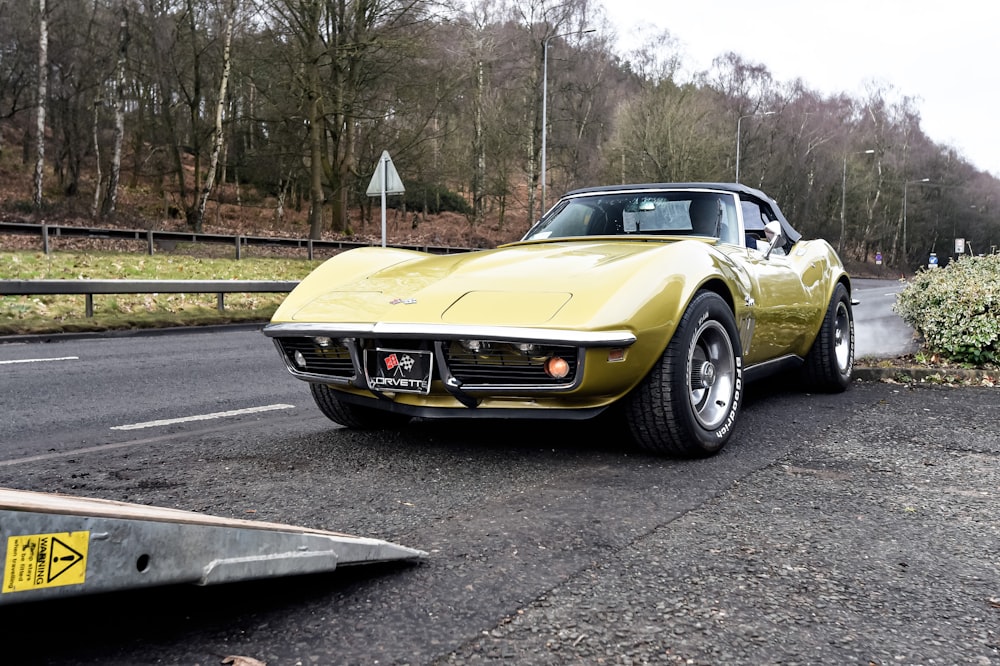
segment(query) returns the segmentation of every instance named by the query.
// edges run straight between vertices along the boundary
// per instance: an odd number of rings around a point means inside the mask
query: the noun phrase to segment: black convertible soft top
[[[577,189],[567,192],[563,198],[594,193],[628,192],[633,191],[682,190],[690,189],[723,191],[735,193],[744,199],[755,199],[769,207],[780,224],[787,239],[792,243],[797,242],[802,236],[789,223],[780,209],[776,201],[760,190],[738,183],[688,182],[679,182],[675,183],[652,183],[599,186]]]

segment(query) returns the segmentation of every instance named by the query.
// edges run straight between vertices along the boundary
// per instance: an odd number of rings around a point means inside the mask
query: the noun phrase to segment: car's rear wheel
[[[315,403],[323,414],[336,423],[352,429],[365,430],[389,429],[404,426],[411,418],[404,415],[352,404],[339,399],[336,392],[323,384],[310,383],[310,387]]]
[[[682,317],[677,329],[660,360],[629,398],[626,408],[632,435],[639,446],[651,452],[689,457],[711,455],[720,450],[730,436],[740,408],[742,393],[742,351],[734,316],[728,305],[719,295],[705,291],[697,294]]]
[[[845,390],[849,385],[853,369],[855,341],[854,321],[850,297],[844,284],[838,284],[831,299],[819,332],[806,358],[803,367],[803,377],[812,389],[830,392],[840,392]]]

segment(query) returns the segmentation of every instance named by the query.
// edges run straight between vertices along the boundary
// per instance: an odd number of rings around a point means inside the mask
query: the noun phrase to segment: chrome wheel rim
[[[724,327],[717,321],[707,321],[698,329],[688,353],[688,394],[693,413],[699,424],[707,430],[715,430],[724,422],[732,406],[736,376],[736,365],[734,349],[731,340]]]
[[[845,373],[850,369],[852,352],[852,324],[850,314],[846,304],[841,301],[837,306],[834,328],[834,352],[838,368],[841,373]]]

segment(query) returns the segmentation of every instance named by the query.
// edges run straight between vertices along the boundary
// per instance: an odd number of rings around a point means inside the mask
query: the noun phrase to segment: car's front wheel
[[[633,438],[644,449],[657,453],[691,457],[714,454],[721,449],[730,436],[740,408],[742,395],[742,351],[734,316],[727,303],[717,294],[705,291],[697,294],[682,317],[675,333],[658,363],[630,396],[626,410]]]
[[[323,414],[333,421],[348,428],[359,430],[366,430],[389,429],[403,426],[410,420],[408,416],[352,404],[339,399],[336,392],[322,384],[310,383],[311,392],[315,402]]]

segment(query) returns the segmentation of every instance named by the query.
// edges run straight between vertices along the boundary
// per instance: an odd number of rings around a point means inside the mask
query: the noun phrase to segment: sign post
[[[366,192],[369,197],[380,196],[381,200],[381,225],[382,247],[386,247],[386,195],[401,195],[405,193],[405,189],[389,155],[388,151],[383,151],[379,161]]]

